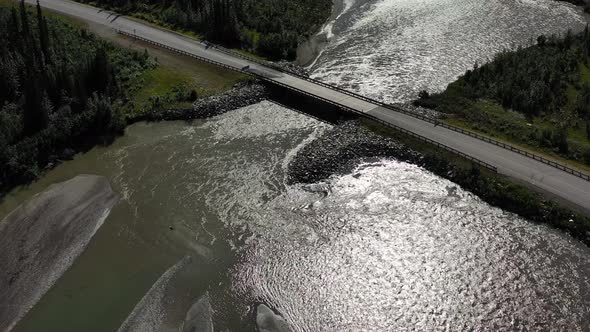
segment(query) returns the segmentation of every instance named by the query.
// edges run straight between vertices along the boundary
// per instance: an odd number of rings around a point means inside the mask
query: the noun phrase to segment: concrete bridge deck
[[[247,67],[248,72],[270,81],[324,100],[367,115],[444,145],[496,168],[498,172],[534,186],[583,211],[590,215],[590,182],[568,172],[502,147],[442,126],[435,126],[428,121],[384,107],[380,104],[335,88],[281,71],[241,56],[207,45],[184,36],[86,5],[67,0],[41,0],[41,6],[54,11],[117,30],[124,31],[134,36],[180,51],[238,70]],[[37,0],[24,0],[34,5]]]

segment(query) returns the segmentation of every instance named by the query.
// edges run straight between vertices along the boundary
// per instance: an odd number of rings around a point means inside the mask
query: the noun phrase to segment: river
[[[115,331],[159,277],[187,254],[195,258],[197,269],[176,285],[194,299],[206,293],[210,296],[216,330],[254,331],[254,305],[263,302],[282,314],[295,331],[504,330],[585,330],[590,319],[590,249],[562,233],[492,207],[459,187],[414,165],[387,159],[363,164],[350,174],[332,177],[323,184],[321,193],[305,185],[286,185],[287,166],[299,149],[331,127],[326,124],[266,101],[206,120],[134,124],[113,145],[94,149],[56,167],[31,186],[13,191],[0,206],[0,217],[50,185],[83,174],[105,175],[121,198],[84,253],[14,330],[19,331]],[[578,10],[566,4],[543,1],[475,1],[347,1],[346,10],[326,28],[331,40],[312,68],[314,76],[387,101],[406,102],[418,89],[438,90],[475,62],[487,60],[499,49],[529,42],[541,31],[563,31],[568,27],[579,29],[583,22]],[[437,36],[435,40],[415,38],[419,31]]]
[[[329,42],[318,58],[310,66],[314,78],[346,88],[367,96],[390,103],[403,103],[416,98],[419,91],[426,90],[431,92],[440,91],[475,64],[489,61],[498,52],[532,44],[539,35],[563,34],[569,29],[576,31],[583,29],[586,23],[580,8],[566,3],[549,0],[366,0],[339,0],[342,8],[333,20],[326,25],[322,34],[328,38]]]

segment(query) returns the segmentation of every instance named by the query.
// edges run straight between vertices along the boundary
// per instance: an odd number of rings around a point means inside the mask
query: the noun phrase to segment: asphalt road
[[[122,30],[146,39],[239,69],[249,66],[249,70],[291,87],[371,115],[448,146],[497,167],[499,173],[515,178],[544,191],[590,215],[590,182],[545,164],[497,146],[439,126],[435,127],[429,123],[407,115],[393,111],[317,84],[272,69],[240,57],[233,56],[213,48],[207,48],[204,44],[183,36],[170,32],[106,11],[67,0],[41,0],[41,5],[46,8],[114,29]],[[34,5],[37,0],[24,0]]]

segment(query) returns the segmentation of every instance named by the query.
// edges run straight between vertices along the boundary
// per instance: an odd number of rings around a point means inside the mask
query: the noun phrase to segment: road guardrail
[[[504,143],[462,128],[450,125],[433,118],[429,117],[355,93],[285,69],[266,61],[258,60],[214,44],[208,44],[209,46],[228,54],[268,67],[278,71],[292,75],[310,82],[370,103],[379,106],[392,110],[424,121],[483,141],[514,152],[543,163],[588,181],[590,181],[590,175],[586,174],[567,166],[521,149],[509,144]],[[361,112],[344,105],[287,85],[259,74],[237,68],[159,43],[143,37],[127,32],[120,30],[116,30],[120,34],[135,39],[211,64],[227,69],[249,75],[288,89],[317,99],[342,109],[359,115],[439,147],[449,151],[495,172],[497,172],[497,168],[491,164],[470,156],[444,144],[435,141],[421,135],[415,133],[366,113]]]
[[[397,106],[385,103],[356,93],[300,74],[296,72],[287,70],[270,62],[259,60],[214,44],[208,44],[223,52],[276,70],[299,78],[318,85],[328,88],[361,100],[416,118],[453,131],[458,132],[525,156],[543,163],[588,181],[590,181],[590,175],[549,159],[514,146],[459,127],[447,124],[431,117],[424,116]]]

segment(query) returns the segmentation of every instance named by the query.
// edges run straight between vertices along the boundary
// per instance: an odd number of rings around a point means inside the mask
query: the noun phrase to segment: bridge
[[[510,177],[551,195],[555,198],[590,215],[590,175],[523,150],[434,120],[339,88],[283,70],[272,65],[211,44],[206,44],[170,31],[162,29],[119,15],[90,6],[67,0],[40,0],[41,6],[47,9],[115,30],[119,33],[163,48],[232,70],[242,72],[271,83],[334,105],[342,109],[381,123],[448,150],[494,171]],[[37,0],[24,0],[31,4],[35,4]]]

